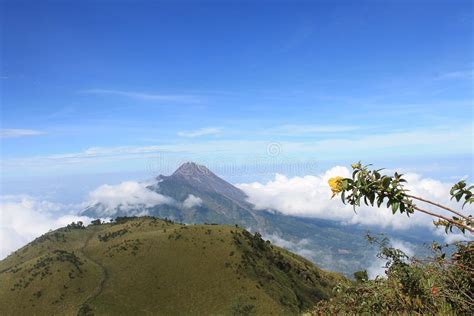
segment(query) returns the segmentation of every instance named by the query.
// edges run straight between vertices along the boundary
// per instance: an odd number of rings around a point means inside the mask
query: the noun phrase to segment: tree
[[[91,221],[91,224],[94,225],[100,225],[101,224],[101,220],[99,219],[98,219]]]
[[[72,223],[67,225],[66,228],[67,229],[85,229],[85,226],[84,226],[82,221],[78,221],[76,224],[76,222],[72,222]]]

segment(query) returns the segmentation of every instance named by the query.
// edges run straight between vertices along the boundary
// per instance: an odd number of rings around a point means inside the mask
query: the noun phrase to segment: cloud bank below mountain
[[[93,191],[89,193],[86,205],[91,206],[99,205],[101,209],[97,209],[102,217],[111,217],[116,215],[118,210],[130,216],[134,215],[137,216],[147,214],[146,209],[161,204],[168,204],[172,205],[176,203],[172,198],[155,192],[146,187],[150,184],[131,181],[126,181],[116,185],[104,184]]]
[[[83,216],[79,216],[69,210],[69,213],[65,213],[66,209],[74,209],[74,206],[58,204],[47,201],[43,201],[29,196],[24,195],[22,196],[3,196],[0,200],[1,219],[0,224],[0,260],[8,255],[13,251],[23,246],[29,242],[52,229],[63,227],[72,222],[81,221],[87,225],[93,219]]]
[[[151,184],[127,181],[116,185],[105,184],[90,192],[83,203],[72,205],[66,205],[43,200],[26,195],[4,196],[0,198],[0,258],[4,258],[8,254],[50,230],[64,226],[74,221],[89,223],[92,219],[86,216],[77,215],[79,211],[94,205],[101,205],[100,218],[107,218],[115,216],[118,208],[126,215],[131,216],[148,215],[147,208],[162,204],[174,205],[186,208],[198,207],[202,202],[198,196],[190,195],[181,202],[155,192],[146,187]],[[468,239],[465,235],[458,233],[445,235],[442,230],[435,230],[430,217],[423,214],[416,213],[409,217],[403,214],[393,214],[387,209],[362,206],[355,214],[351,206],[343,205],[339,198],[330,199],[331,193],[326,181],[331,177],[338,175],[347,177],[351,174],[347,168],[336,166],[318,175],[291,178],[277,173],[274,179],[265,183],[245,183],[236,185],[247,194],[250,202],[259,210],[272,209],[287,215],[318,218],[332,220],[348,224],[359,224],[390,228],[400,230],[417,227],[427,230],[443,237],[449,242]],[[451,184],[423,177],[417,174],[410,173],[405,175],[412,193],[455,208],[459,205],[449,200],[449,189]],[[304,250],[304,243],[291,248],[298,253]]]
[[[302,177],[295,177],[289,178],[285,175],[277,174],[274,179],[265,183],[256,182],[236,185],[248,195],[249,202],[253,203],[258,210],[272,209],[287,215],[318,218],[338,221],[347,224],[354,224],[373,225],[385,228],[391,228],[399,230],[403,230],[417,226],[435,230],[430,216],[416,212],[409,217],[404,214],[392,214],[391,210],[384,207],[380,208],[364,206],[357,208],[355,213],[352,206],[342,204],[339,197],[331,198],[331,192],[327,182],[329,178],[336,176],[349,177],[351,172],[347,167],[336,166],[318,175],[310,175]],[[419,174],[409,173],[404,176],[408,182],[407,186],[413,195],[417,195],[449,206],[460,207],[450,200],[449,194],[450,184],[428,178],[424,178]],[[428,205],[422,205],[427,209],[433,209]]]

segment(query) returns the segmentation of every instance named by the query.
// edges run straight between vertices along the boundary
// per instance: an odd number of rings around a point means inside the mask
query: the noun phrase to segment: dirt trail
[[[86,254],[84,250],[88,247],[90,240],[95,236],[95,232],[92,232],[86,240],[84,244],[78,251],[88,260],[94,264],[100,267],[102,271],[102,277],[98,285],[82,304],[79,306],[78,315],[85,315],[84,313],[80,313],[86,311],[90,308],[89,304],[98,296],[100,295],[103,290],[105,282],[108,280],[108,272],[106,268],[99,262],[95,260]]]

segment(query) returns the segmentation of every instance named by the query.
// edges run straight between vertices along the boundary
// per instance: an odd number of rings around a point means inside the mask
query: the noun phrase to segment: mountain
[[[216,175],[204,166],[189,162],[182,165],[170,176],[158,175],[155,183],[148,185],[147,189],[172,199],[173,203],[164,203],[146,208],[140,206],[136,209],[123,209],[119,207],[113,212],[114,216],[124,216],[143,213],[150,215],[186,223],[204,223],[237,224],[246,227],[260,227],[263,223],[264,219],[256,214],[251,204],[247,202],[245,193]],[[84,215],[91,217],[103,217],[104,205],[96,204],[83,211]],[[190,200],[194,203],[186,203]]]
[[[250,204],[245,201],[247,197],[245,193],[216,175],[203,165],[199,165],[193,162],[187,162],[182,165],[169,177],[160,175],[158,178],[159,182],[163,182],[174,181],[189,186],[202,192],[214,193],[225,197],[244,207],[251,208]]]
[[[160,315],[194,315],[198,314],[241,315],[255,314],[266,315],[285,315],[298,314],[309,309],[319,300],[330,298],[334,284],[344,279],[341,275],[321,270],[305,259],[263,240],[258,233],[252,234],[240,227],[221,225],[185,225],[150,217],[118,218],[112,223],[90,225],[85,227],[78,223],[45,234],[0,262],[0,315],[7,315],[100,315],[104,314],[117,315],[153,314]]]
[[[171,219],[178,222],[204,224],[204,223],[237,224],[252,231],[258,231],[266,238],[281,246],[304,256],[323,268],[329,270],[338,271],[350,277],[354,271],[366,269],[373,263],[377,249],[369,246],[365,238],[368,230],[375,234],[379,232],[372,227],[365,227],[354,225],[344,225],[333,221],[325,220],[287,216],[272,210],[255,210],[252,204],[247,201],[247,197],[244,192],[216,175],[206,167],[192,162],[188,162],[182,165],[170,176],[159,175],[146,189],[157,193],[172,201],[171,203],[163,203],[152,207],[138,206],[134,209],[126,209],[119,207],[112,211],[113,217],[142,214]],[[391,233],[386,235],[409,242],[418,253],[426,251],[421,244],[428,240],[418,236],[414,231],[408,237]],[[109,216],[103,213],[105,206],[97,204],[84,210],[83,215],[96,218]]]
[[[182,165],[170,176],[165,176],[161,175],[157,177],[157,183],[149,187],[152,190],[165,196],[169,196],[178,201],[184,201],[191,196],[199,198],[201,202],[197,205],[191,208],[181,207],[179,212],[171,213],[162,212],[163,207],[155,207],[150,210],[151,214],[159,216],[169,215],[169,217],[181,221],[196,223],[211,223],[238,224],[247,227],[256,227],[262,220],[253,209],[253,206],[247,201],[247,197],[245,193],[231,184],[217,176],[204,166],[189,162]]]

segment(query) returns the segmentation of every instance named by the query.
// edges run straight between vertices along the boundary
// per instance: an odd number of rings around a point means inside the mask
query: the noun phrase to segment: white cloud
[[[6,159],[2,161],[4,167],[11,167],[12,169],[16,169],[20,166],[25,167],[39,167],[44,170],[44,168],[53,168],[62,165],[80,164],[81,165],[95,161],[110,161],[142,158],[148,155],[155,155],[167,150],[161,146],[119,146],[117,147],[92,147],[80,152],[69,153],[41,156],[37,156],[22,158]]]
[[[275,135],[288,135],[295,136],[307,134],[314,134],[337,133],[348,132],[360,129],[360,126],[348,125],[283,125],[270,130],[271,133]]]
[[[170,197],[162,195],[146,188],[147,184],[131,181],[127,181],[116,185],[110,185],[106,184],[101,186],[89,193],[88,200],[85,204],[89,206],[100,205],[99,214],[104,217],[114,216],[118,210],[125,212],[129,215],[146,215],[146,209],[161,204],[175,204],[176,202]]]
[[[188,208],[192,208],[198,206],[200,206],[202,203],[202,199],[191,194],[183,201],[183,207]]]
[[[148,101],[160,101],[183,102],[199,102],[199,99],[195,95],[177,94],[173,95],[169,94],[163,94],[147,93],[131,91],[114,90],[104,89],[91,89],[87,90],[84,90],[80,92],[88,94],[109,95],[113,95],[126,97],[136,99]]]
[[[314,176],[297,177],[289,178],[278,173],[273,180],[263,184],[258,182],[238,185],[249,197],[249,201],[255,205],[256,209],[274,209],[284,214],[305,217],[313,217],[338,221],[348,224],[356,224],[373,225],[401,230],[407,229],[416,226],[431,230],[435,230],[431,217],[418,212],[408,217],[404,214],[392,214],[391,210],[384,207],[380,208],[364,206],[357,208],[355,213],[351,206],[343,204],[339,197],[331,199],[331,192],[327,182],[329,178],[336,176],[349,177],[350,173],[349,169],[338,166],[328,170],[322,174]],[[417,195],[448,206],[459,207],[449,197],[450,184],[431,179],[424,178],[416,174],[406,174],[405,178],[409,181],[407,186],[413,195]],[[418,205],[428,209],[433,208],[420,202]]]
[[[0,129],[0,138],[15,138],[31,136],[43,135],[45,132],[37,130],[27,129]]]
[[[398,156],[410,154],[412,151],[417,153],[426,152],[432,153],[441,152],[462,153],[470,153],[467,147],[457,140],[473,133],[473,124],[459,125],[454,131],[451,127],[444,127],[424,129],[418,129],[399,131],[395,131],[387,133],[375,133],[352,137],[336,138],[329,138],[313,142],[297,143],[293,143],[293,150],[306,152],[310,151],[314,153],[324,153],[328,157],[338,157],[345,155],[349,152],[355,156],[366,156],[368,151],[375,155],[386,155],[394,151]]]
[[[99,217],[104,218],[111,217],[118,210],[128,212],[127,215],[146,215],[146,208],[152,207],[159,204],[172,204],[177,203],[171,198],[157,193],[146,188],[147,184],[129,181],[114,185],[103,185],[89,193],[87,202],[75,205],[65,205],[42,200],[25,195],[2,196],[0,200],[0,259],[4,258],[13,251],[52,229],[62,227],[74,221],[82,221],[87,225],[93,218],[75,215],[80,209],[100,203]],[[200,199],[195,197],[189,200],[186,204],[198,203]]]
[[[474,241],[474,238],[469,238],[469,236],[458,231],[454,230],[448,234],[446,234],[444,227],[439,227],[439,228],[435,230],[435,234],[444,238],[446,242],[450,244],[455,243],[461,241],[470,241],[468,240]]]
[[[349,171],[343,167],[336,167],[331,169],[321,176],[310,176],[289,178],[280,174],[275,175],[275,179],[264,184],[256,182],[247,184],[242,184],[236,185],[248,195],[249,201],[255,205],[256,209],[274,209],[288,215],[319,217],[325,218],[330,216],[333,219],[346,219],[352,210],[339,210],[328,215],[326,211],[339,205],[341,201],[335,201],[330,199],[331,194],[326,180],[335,175],[349,176]]]
[[[17,196],[3,196],[0,201],[0,260],[8,255],[13,251],[52,229],[56,229],[64,226],[74,221],[82,221],[86,224],[90,223],[90,218],[83,216],[78,216],[71,214],[65,214],[60,211],[72,207],[46,201],[42,201],[25,195],[19,195]]]
[[[461,125],[457,128],[439,128],[411,130],[406,131],[368,135],[352,136],[338,138],[334,137],[315,140],[307,139],[303,141],[282,141],[278,143],[282,159],[286,159],[288,154],[305,158],[318,156],[322,159],[340,158],[349,152],[353,155],[365,159],[370,152],[371,161],[376,157],[383,157],[391,153],[395,153],[398,157],[427,153],[434,155],[449,152],[455,155],[470,154],[469,147],[458,141],[473,133],[473,125]],[[211,140],[205,141],[143,146],[92,147],[84,151],[78,152],[51,155],[4,159],[1,161],[4,172],[15,172],[20,168],[29,168],[33,171],[45,172],[45,170],[55,170],[73,165],[82,168],[85,164],[102,163],[108,163],[114,161],[132,161],[147,158],[156,158],[156,154],[163,154],[174,155],[185,154],[189,157],[198,155],[216,161],[208,154],[219,152],[219,162],[232,162],[247,163],[255,159],[268,158],[268,146],[275,143],[271,140]]]
[[[474,69],[468,69],[464,70],[460,70],[456,71],[448,72],[441,74],[436,77],[436,80],[472,80],[474,77]]]
[[[310,260],[314,260],[314,252],[306,248],[308,247],[309,241],[308,239],[302,239],[295,241],[286,240],[277,234],[274,233],[269,235],[263,235],[262,238],[266,240],[270,240],[274,244],[280,247],[284,248],[297,254]]]
[[[178,132],[178,136],[191,138],[204,136],[211,135],[216,135],[220,133],[221,133],[221,128],[212,127],[208,127],[206,128],[202,128],[195,130]]]

